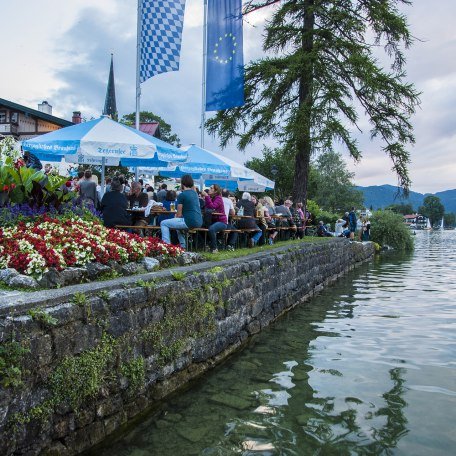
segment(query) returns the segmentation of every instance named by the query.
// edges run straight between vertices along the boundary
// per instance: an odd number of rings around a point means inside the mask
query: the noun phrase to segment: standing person
[[[98,203],[98,196],[97,187],[96,183],[92,179],[92,172],[90,169],[86,169],[84,173],[84,178],[79,180],[78,184],[79,186],[79,192],[82,199],[91,201],[94,205],[96,207]]]
[[[131,225],[131,220],[127,211],[128,205],[127,197],[121,192],[122,185],[117,177],[111,180],[110,191],[105,193],[101,201],[100,207],[103,214],[103,222],[106,227],[113,227],[117,225]]]
[[[163,203],[164,200],[165,202],[167,190],[167,184],[163,184],[160,186],[160,190],[157,193],[157,202],[159,202]]]
[[[224,204],[222,197],[222,191],[219,185],[215,184],[211,185],[208,192],[204,191],[200,193],[205,199],[205,207],[214,211],[219,215],[212,214],[212,222],[209,228],[209,236],[211,253],[218,253],[217,244],[217,233],[227,229],[227,217],[225,213]]]
[[[355,207],[352,207],[350,212],[349,213],[348,217],[349,221],[350,237],[350,240],[354,240],[354,238],[357,226],[357,219],[355,209]]]
[[[248,245],[250,248],[255,246],[258,241],[261,237],[262,233],[261,229],[257,226],[255,218],[255,208],[254,204],[251,200],[251,194],[247,192],[243,192],[242,199],[237,202],[236,206],[240,209],[242,208],[243,212],[243,218],[240,218],[237,225],[239,229],[255,229],[256,231],[248,241]]]
[[[135,181],[136,182],[132,182],[131,190],[127,198],[131,209],[135,210],[137,211],[132,213],[132,225],[140,227],[147,226],[148,223],[145,214],[145,209],[149,202],[147,193],[142,192],[142,188],[140,183]],[[133,230],[137,234],[142,234],[142,230]]]
[[[184,175],[181,179],[181,184],[182,190],[177,199],[177,212],[175,218],[162,221],[160,225],[162,233],[162,240],[165,242],[170,243],[170,229],[178,229],[178,237],[182,248],[186,248],[185,238],[181,231],[193,228],[199,228],[202,226],[203,220],[197,193],[193,188],[194,184],[193,179],[190,175]]]

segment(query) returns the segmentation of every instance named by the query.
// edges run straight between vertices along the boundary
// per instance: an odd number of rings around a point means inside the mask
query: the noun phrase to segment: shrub
[[[370,236],[371,240],[381,245],[388,245],[397,250],[413,250],[414,244],[409,228],[404,224],[402,215],[396,214],[391,211],[387,210],[385,211],[378,211],[374,213],[371,219],[371,231]]]

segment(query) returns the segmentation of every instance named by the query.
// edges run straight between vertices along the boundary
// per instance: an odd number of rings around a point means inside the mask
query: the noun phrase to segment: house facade
[[[32,138],[43,134],[48,133],[67,126],[73,125],[73,122],[53,116],[52,113],[52,106],[45,101],[39,104],[37,110],[0,98],[0,135],[5,136],[11,136],[20,141]]]

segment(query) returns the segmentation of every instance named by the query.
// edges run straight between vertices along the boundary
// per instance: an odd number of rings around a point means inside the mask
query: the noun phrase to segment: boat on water
[[[425,226],[424,230],[432,230],[432,228],[429,218],[427,218],[426,226]]]

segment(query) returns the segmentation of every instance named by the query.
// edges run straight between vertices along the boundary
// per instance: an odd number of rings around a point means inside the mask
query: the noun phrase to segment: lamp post
[[[271,168],[271,173],[273,177],[274,181],[274,203],[275,205],[276,195],[276,189],[275,180],[279,170],[278,169],[278,168],[274,163]]]

